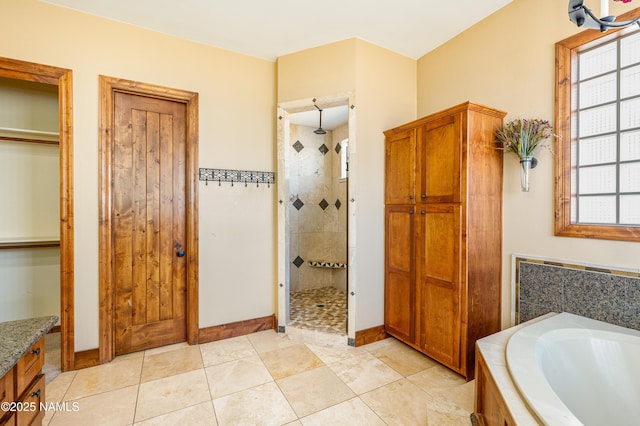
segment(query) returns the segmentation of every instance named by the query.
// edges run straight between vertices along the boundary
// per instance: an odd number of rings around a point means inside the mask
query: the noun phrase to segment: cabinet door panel
[[[16,396],[21,395],[24,390],[41,371],[44,364],[44,348],[45,341],[43,336],[41,339],[28,350],[28,352],[19,359],[16,365]]]
[[[386,224],[385,228],[385,326],[388,332],[398,338],[414,344],[414,316],[415,297],[414,284],[414,219],[413,206],[409,205],[402,206],[387,206],[385,217]]]
[[[0,418],[4,417],[10,411],[3,409],[9,407],[6,407],[6,403],[12,403],[18,395],[14,395],[14,368],[11,368],[0,380]]]
[[[462,130],[461,125],[462,119],[460,114],[456,114],[426,124],[420,131],[420,146],[419,150],[421,170],[419,181],[420,200],[425,203],[448,203],[461,201],[461,176],[462,168],[461,145]]]
[[[25,406],[38,408],[33,410],[32,409],[26,410],[18,411],[16,415],[16,426],[30,426],[41,425],[45,414],[45,411],[40,410],[40,406],[46,401],[45,394],[45,378],[44,374],[40,374],[23,396],[22,402]]]
[[[405,204],[414,202],[415,196],[415,157],[416,141],[415,130],[404,131],[387,137],[385,147],[385,204]]]
[[[460,278],[461,256],[460,251],[461,235],[460,231],[461,217],[460,205],[427,205],[422,207],[417,221],[416,258],[417,276],[416,289],[419,309],[418,313],[419,341],[420,347],[431,356],[454,369],[460,369],[461,319],[461,306],[460,301],[461,287]]]

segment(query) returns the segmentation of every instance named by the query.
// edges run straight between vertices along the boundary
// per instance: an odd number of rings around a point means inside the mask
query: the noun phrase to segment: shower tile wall
[[[634,329],[640,330],[640,280],[638,272],[620,271],[537,259],[515,258],[517,291],[516,322],[524,322],[550,312],[567,312]]]
[[[314,128],[295,125],[291,125],[290,134],[291,147],[290,160],[289,236],[290,240],[290,291],[296,291],[324,287],[333,287],[346,292],[346,269],[317,268],[309,266],[308,261],[325,261],[343,263],[347,262],[346,234],[347,228],[347,202],[346,198],[347,182],[340,178],[341,168],[341,141],[348,137],[348,124],[324,135],[317,135],[313,133]]]

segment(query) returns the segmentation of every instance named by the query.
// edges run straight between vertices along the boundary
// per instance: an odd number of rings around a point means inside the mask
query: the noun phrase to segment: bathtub
[[[516,386],[529,407],[544,425],[629,425],[640,424],[640,332],[567,313],[561,313],[523,328],[514,334],[507,343],[506,354],[507,367]]]

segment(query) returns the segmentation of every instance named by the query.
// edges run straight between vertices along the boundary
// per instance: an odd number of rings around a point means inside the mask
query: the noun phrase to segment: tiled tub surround
[[[636,271],[581,264],[574,262],[543,259],[524,256],[514,256],[515,269],[516,307],[515,317],[516,323],[524,322],[550,312],[567,312],[633,329],[640,330],[640,274]]]
[[[47,388],[47,401],[77,402],[79,411],[48,411],[43,424],[68,426],[93,424],[108,425],[316,425],[470,425],[469,415],[473,410],[473,384],[420,353],[392,338],[359,347],[318,345],[296,340],[270,330],[244,336],[193,346],[178,344],[117,357],[110,363],[81,370],[62,373]]]
[[[313,134],[314,128],[295,125],[291,125],[290,134],[290,197],[288,201],[290,256],[290,292],[325,287],[332,287],[346,292],[347,269],[343,268],[324,268],[310,265],[309,262],[328,262],[345,263],[347,259],[347,181],[341,178],[341,163],[342,141],[348,137],[348,125],[344,125],[324,135]]]

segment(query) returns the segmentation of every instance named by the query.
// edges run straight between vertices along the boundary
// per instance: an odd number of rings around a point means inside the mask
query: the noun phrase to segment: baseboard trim
[[[269,316],[242,321],[203,328],[199,329],[199,343],[201,344],[249,334],[264,330],[275,329],[277,324],[276,318],[275,314]]]
[[[74,370],[76,370],[90,367],[95,366],[100,364],[99,359],[99,349],[95,349],[85,350],[86,351],[75,352],[74,357]]]
[[[359,331],[356,331],[356,347],[382,340],[390,336],[386,333],[384,325],[379,326]]]
[[[275,313],[274,315],[264,317],[215,326],[200,329],[198,334],[199,344],[240,336],[264,330],[275,329],[277,323]],[[100,364],[99,357],[99,348],[74,353],[74,370],[82,369],[98,365]]]

